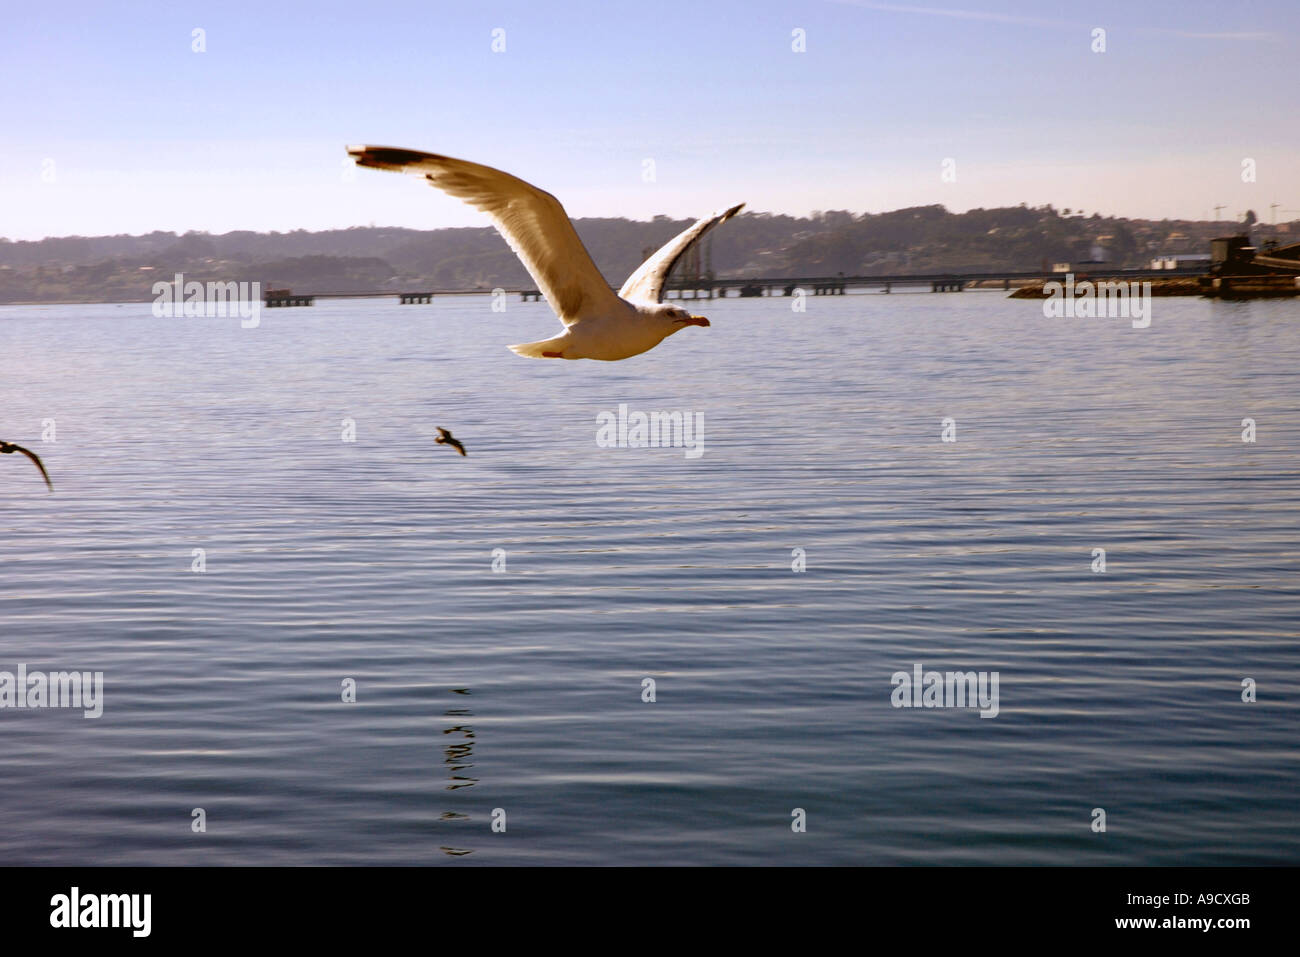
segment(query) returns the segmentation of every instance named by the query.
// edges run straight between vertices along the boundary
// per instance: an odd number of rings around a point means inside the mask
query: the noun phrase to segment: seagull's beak
[[[688,319],[678,320],[685,325],[694,325],[704,327],[710,326],[710,322],[706,317],[692,315]]]

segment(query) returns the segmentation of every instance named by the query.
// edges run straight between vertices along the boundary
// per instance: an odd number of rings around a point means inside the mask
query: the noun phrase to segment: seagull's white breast
[[[583,358],[613,361],[631,357],[652,349],[675,330],[670,324],[647,317],[632,307],[617,314],[586,318],[569,327],[564,353],[566,358]]]

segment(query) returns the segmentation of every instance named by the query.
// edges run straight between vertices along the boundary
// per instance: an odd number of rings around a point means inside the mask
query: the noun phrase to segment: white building
[[[1175,254],[1161,255],[1151,260],[1150,268],[1154,270],[1172,270],[1194,268],[1208,264],[1211,260],[1211,256],[1208,252],[1199,254]]]

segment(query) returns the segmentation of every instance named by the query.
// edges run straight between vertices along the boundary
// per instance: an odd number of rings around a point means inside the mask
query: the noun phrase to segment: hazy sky
[[[1216,203],[1228,219],[1252,207],[1261,218],[1300,219],[1300,133],[1295,89],[1300,5],[1296,0],[1042,3],[972,0],[959,8],[861,0],[589,2],[221,2],[45,3],[6,4],[0,44],[0,236],[92,235],[166,230],[313,229],[370,224],[421,227],[484,224],[482,216],[408,177],[345,168],[344,144],[365,143],[430,150],[502,167],[557,194],[573,216],[693,216],[743,199],[754,209],[804,214],[818,208],[875,211],[936,202],[955,210],[1027,202],[1142,217],[1209,218]],[[1106,52],[1092,52],[1094,28],[1105,29]],[[792,51],[794,30],[806,31],[806,53]],[[1255,183],[1241,181],[1245,159],[1255,160]],[[504,30],[505,52],[492,52],[493,30]],[[942,181],[943,160],[955,161],[955,182]],[[202,29],[206,52],[193,52],[195,28]],[[654,160],[655,181],[643,181],[645,160]]]

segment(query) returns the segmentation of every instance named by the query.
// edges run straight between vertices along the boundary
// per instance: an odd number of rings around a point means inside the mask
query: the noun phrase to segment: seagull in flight
[[[14,443],[0,440],[0,454],[11,454],[16,452],[21,453],[31,459],[40,471],[50,491],[52,491],[52,485],[47,472],[39,456],[27,449]]]
[[[708,319],[662,301],[665,283],[674,265],[688,249],[713,227],[739,213],[743,203],[705,217],[668,242],[637,269],[615,295],[595,265],[559,201],[554,196],[507,173],[483,165],[439,155],[391,147],[350,146],[348,152],[360,166],[422,175],[430,184],[486,213],[526,268],[566,329],[551,339],[508,346],[514,353],[531,358],[622,360],[647,351],[686,326],[710,326]]]
[[[450,431],[441,427],[437,427],[439,434],[435,439],[435,443],[440,444],[446,444],[451,446],[457,450],[461,456],[466,456],[467,453],[462,443],[454,437]]]

